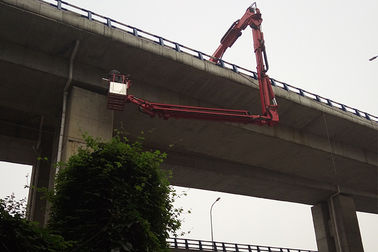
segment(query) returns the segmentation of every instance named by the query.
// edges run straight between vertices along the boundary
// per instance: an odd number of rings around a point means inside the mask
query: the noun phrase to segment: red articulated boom
[[[273,124],[279,122],[278,111],[278,107],[272,87],[270,79],[266,73],[269,67],[266,54],[263,34],[261,30],[261,26],[262,20],[260,10],[256,7],[256,3],[253,3],[246,11],[242,18],[234,22],[221,40],[221,43],[213,55],[210,61],[217,63],[221,59],[227,48],[231,47],[242,34],[243,30],[250,26],[252,30],[257,67],[257,75],[259,84],[261,104],[262,106],[262,115],[270,116],[271,120]],[[264,61],[266,65],[265,68]]]
[[[153,117],[157,115],[163,119],[176,118],[198,119],[219,121],[243,123],[272,126],[277,124],[279,120],[277,103],[272,88],[270,79],[266,74],[268,68],[268,64],[265,49],[263,35],[260,28],[262,22],[261,13],[254,2],[247,10],[242,18],[233,23],[233,24],[223,37],[220,45],[211,58],[210,61],[217,63],[222,57],[228,47],[231,47],[247,26],[250,26],[252,29],[257,66],[257,71],[262,109],[262,115],[251,115],[249,111],[245,110],[240,110],[216,108],[212,108],[156,103],[151,102],[126,94],[132,83],[129,77],[121,74],[117,71],[113,70],[110,74],[109,81],[108,108],[115,110],[123,110],[124,104],[127,102],[136,104],[141,111]]]

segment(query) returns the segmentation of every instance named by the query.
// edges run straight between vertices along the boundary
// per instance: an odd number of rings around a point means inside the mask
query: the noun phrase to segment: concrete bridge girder
[[[323,137],[320,137],[314,134],[287,127],[278,127],[272,130],[271,128],[242,125],[236,125],[235,127],[243,128],[249,131],[280,138],[286,141],[290,141],[328,152],[333,151],[335,155],[339,155],[351,158],[372,164],[377,162],[374,153],[364,151],[347,144],[335,142],[333,146],[329,144],[329,140]],[[67,75],[68,69],[67,59],[63,58],[55,57],[39,52],[34,52],[23,47],[10,45],[4,46],[7,43],[3,43],[3,50],[8,53],[0,59],[7,63],[13,64],[54,76],[56,78],[60,79],[59,83],[41,88],[48,90],[45,92],[50,92],[55,89],[59,90]],[[202,100],[194,99],[190,96],[187,96],[161,88],[151,88],[148,83],[141,82],[134,86],[132,92],[138,95],[157,101],[165,101],[169,103],[204,105],[210,106],[215,104],[204,103]],[[90,85],[89,89],[93,90],[100,93],[106,93],[106,84],[101,82],[101,73],[105,76],[105,70],[77,63],[75,67],[74,76],[74,81],[75,85],[86,88]],[[44,82],[40,82],[34,87],[25,87],[25,83],[21,83],[24,89],[28,88],[40,91],[42,89],[36,87]],[[44,108],[58,107],[56,106],[42,106],[35,109],[42,112]],[[323,124],[323,134],[327,134],[325,126]],[[38,65],[33,62],[34,58],[38,58]],[[9,78],[15,79],[14,75],[10,74]],[[2,99],[3,104],[7,99]],[[60,89],[59,93],[63,92]],[[26,101],[25,104],[30,104]]]

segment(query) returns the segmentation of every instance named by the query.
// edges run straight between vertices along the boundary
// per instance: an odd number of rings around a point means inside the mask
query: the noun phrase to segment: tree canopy
[[[116,135],[110,142],[104,143],[86,136],[86,147],[80,148],[77,154],[72,156],[66,164],[62,166],[56,180],[55,194],[50,198],[52,202],[49,229],[68,240],[74,241],[77,251],[109,251],[113,249],[121,251],[165,251],[167,247],[166,240],[169,236],[169,232],[175,232],[180,226],[179,215],[181,211],[173,208],[173,202],[167,174],[159,168],[166,155],[157,150],[153,151],[144,150],[140,142],[131,143],[125,138]]]

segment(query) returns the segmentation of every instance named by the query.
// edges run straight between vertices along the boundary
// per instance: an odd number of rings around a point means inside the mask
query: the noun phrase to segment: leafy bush
[[[2,201],[4,205],[4,210],[6,210],[9,214],[13,216],[17,215],[22,218],[25,218],[26,216],[26,206],[27,202],[26,201],[26,197],[20,200],[16,200],[15,194],[13,193],[10,195],[5,197]]]
[[[167,247],[166,240],[169,236],[169,232],[175,232],[180,226],[180,222],[177,218],[180,210],[174,209],[167,176],[159,167],[166,155],[157,151],[145,151],[139,142],[131,144],[124,138],[117,136],[108,143],[103,143],[86,136],[86,147],[79,150],[77,155],[72,156],[67,163],[61,168],[56,180],[56,192],[52,199],[52,204],[49,228],[66,239],[75,241],[76,251],[109,251],[113,249],[121,251],[165,251]]]
[[[47,251],[51,252],[68,250],[71,246],[71,243],[64,241],[62,236],[51,234],[45,229],[40,228],[37,224],[24,219],[25,209],[24,207],[25,203],[24,201],[16,201],[13,196],[5,197],[5,201],[0,199],[0,251],[10,251],[14,252],[23,251],[21,252]]]

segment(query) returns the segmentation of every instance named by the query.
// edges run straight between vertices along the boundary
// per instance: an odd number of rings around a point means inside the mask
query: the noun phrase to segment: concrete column
[[[47,218],[46,214],[48,206],[45,189],[52,190],[51,183],[51,179],[55,173],[55,161],[53,153],[54,142],[54,138],[53,134],[44,133],[42,135],[40,144],[37,150],[36,156],[33,167],[31,180],[30,184],[28,206],[28,219],[38,222],[42,226],[46,224]]]
[[[94,137],[103,139],[104,141],[111,139],[113,132],[113,111],[107,109],[107,97],[78,87],[73,87],[70,93],[67,109],[65,131],[63,145],[62,160],[67,161],[69,157],[77,151],[78,147],[84,144],[83,137],[82,137],[84,133]]]
[[[63,161],[67,161],[70,156],[76,152],[79,146],[85,144],[82,138],[83,132],[91,136],[105,140],[109,140],[112,136],[113,128],[113,112],[107,109],[107,97],[81,88],[73,87],[70,94],[66,114],[65,132],[63,146]],[[47,224],[49,204],[45,197],[44,191],[39,190],[42,188],[53,189],[56,170],[56,161],[58,141],[58,129],[55,134],[52,132],[42,134],[37,152],[31,180],[31,188],[29,194],[28,219],[39,222],[42,226]],[[57,126],[60,125],[57,121]]]
[[[328,201],[319,203],[312,207],[312,212],[318,249],[319,252],[363,252],[363,247],[356,212],[354,201],[352,197],[340,194],[330,197]]]

